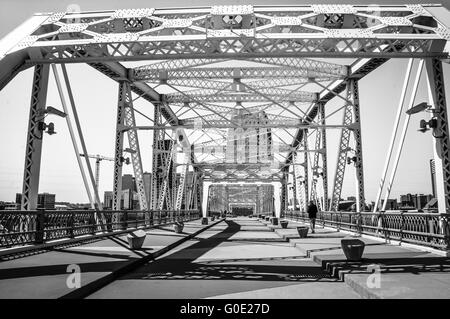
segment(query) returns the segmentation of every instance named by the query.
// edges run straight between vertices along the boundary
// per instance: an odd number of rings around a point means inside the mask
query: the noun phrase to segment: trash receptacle
[[[305,226],[298,226],[297,229],[298,233],[301,239],[302,238],[306,238],[309,230],[309,227]]]
[[[137,230],[127,235],[127,239],[129,244],[130,249],[140,249],[142,246],[145,240],[146,234],[146,232],[142,230]]]
[[[184,227],[184,223],[182,222],[176,222],[174,225],[174,229],[175,233],[182,233]]]
[[[358,239],[342,239],[341,242],[341,246],[344,253],[348,261],[359,261],[362,259],[363,251],[364,253],[365,244],[364,242]]]

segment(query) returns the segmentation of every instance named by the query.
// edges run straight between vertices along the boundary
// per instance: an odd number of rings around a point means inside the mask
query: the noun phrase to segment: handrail
[[[323,226],[332,227],[338,230],[345,230],[375,236],[389,240],[394,240],[421,245],[434,248],[441,250],[450,250],[450,214],[402,211],[360,212],[326,211],[320,211],[317,215],[316,221]],[[286,210],[284,214],[284,218],[306,222],[310,221],[306,212]]]
[[[181,221],[188,221],[198,219],[202,216],[198,210],[172,210],[124,211],[101,210],[106,222],[96,221],[95,214],[96,210],[40,210],[38,211],[0,211],[0,248],[9,248],[27,245],[35,245],[47,243],[54,240],[78,238],[84,236],[89,240],[89,235],[96,235],[105,233],[112,234],[117,231],[123,231],[141,228],[146,228]],[[113,215],[118,214],[117,222],[113,222]]]

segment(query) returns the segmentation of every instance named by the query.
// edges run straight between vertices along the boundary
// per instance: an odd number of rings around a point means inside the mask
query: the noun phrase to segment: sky
[[[392,59],[359,82],[366,199],[370,201],[374,200],[381,175],[392,130],[407,63],[407,59]],[[97,71],[83,64],[73,64],[67,66],[82,127],[89,153],[113,157],[118,84]],[[27,125],[33,69],[28,69],[15,77],[0,93],[0,148],[2,152],[0,159],[0,200],[13,201],[16,193],[22,192],[22,182]],[[65,120],[52,116],[47,119],[54,122],[57,134],[45,137],[43,149],[39,192],[56,193],[56,201],[88,202],[74,154]],[[82,11],[127,8],[197,6],[220,4],[248,4],[248,1],[177,1],[171,0],[139,1],[135,0],[121,1],[114,0],[96,1],[67,1],[45,0],[37,1],[11,0],[0,0],[0,38],[4,36],[36,12],[52,12],[65,11],[70,4],[77,4]],[[416,131],[424,114],[415,114],[411,119],[407,136],[391,198],[398,198],[401,193],[431,193],[431,184],[428,160],[432,158],[432,138],[430,132],[424,133]],[[330,185],[334,177],[339,131],[330,129],[327,133],[328,139],[328,160]],[[151,171],[152,131],[140,131],[139,136],[144,171]],[[100,197],[103,198],[103,191],[112,190],[113,162],[102,161],[100,175]],[[351,167],[347,167],[342,196],[354,196],[354,174]],[[50,77],[47,104],[61,109],[60,102],[52,73]],[[415,103],[427,101],[426,79],[423,75]],[[153,106],[139,98],[134,107],[148,115],[153,115]],[[323,0],[319,3],[349,3],[372,4],[372,1],[351,1]],[[341,124],[343,114],[339,113],[329,118],[329,124]],[[343,103],[334,100],[327,105],[327,115]],[[144,118],[137,116],[137,125],[150,125]],[[444,72],[448,84],[450,65],[444,64]],[[276,1],[255,1],[251,4],[259,5],[276,3]],[[286,0],[279,4],[299,4],[304,2]],[[125,167],[124,173],[133,173],[130,165]],[[399,1],[395,3],[420,3],[421,1]],[[389,1],[377,0],[376,4],[389,4]],[[445,95],[450,96],[449,84]],[[450,7],[448,1],[445,6]]]

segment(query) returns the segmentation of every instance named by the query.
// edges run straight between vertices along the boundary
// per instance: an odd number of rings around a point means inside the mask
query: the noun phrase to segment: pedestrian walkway
[[[290,238],[291,244],[319,264],[334,277],[341,279],[356,291],[360,295],[365,298],[450,298],[450,258],[441,256],[421,249],[388,244],[383,241],[357,236],[318,226],[315,234],[309,234],[307,238],[298,238],[296,226],[305,226],[304,223],[289,221],[288,229],[275,228],[274,231],[281,236]],[[344,238],[354,238],[356,237],[366,244],[362,262],[348,262],[341,248],[340,241]],[[368,278],[373,274],[370,269],[380,273],[379,284],[373,282],[374,276]]]
[[[129,250],[126,235],[114,236],[93,242],[60,249],[55,248],[50,251],[9,261],[0,262],[0,298],[44,298],[81,297],[100,286],[122,271],[128,269],[138,261],[145,259],[152,259],[191,235],[205,228],[198,220],[185,223],[183,233],[177,235],[173,230],[171,225],[146,230],[147,235],[141,250]],[[81,272],[81,289],[70,289],[66,283],[69,274],[67,270],[68,265],[79,265]]]
[[[155,260],[122,277],[88,297],[91,298],[235,298],[358,298],[361,297],[343,282],[330,276],[315,262],[310,258],[305,258],[304,254],[263,223],[253,218],[227,218],[227,220],[211,228]]]
[[[357,236],[318,226],[315,234],[310,234],[305,238],[299,238],[296,227],[305,224],[291,221],[286,229],[255,218],[242,217],[216,221],[206,226],[197,221],[186,223],[182,234],[175,234],[170,225],[148,230],[148,235],[141,250],[132,251],[128,247],[125,235],[65,248],[0,263],[0,298],[66,298],[70,297],[99,299],[112,298],[153,298],[189,299],[204,298],[249,299],[308,298],[318,299],[333,298],[450,298],[450,261],[448,257],[443,257],[418,249],[392,245],[371,238],[359,238],[367,244],[361,262],[347,262],[340,245],[342,238],[352,238]],[[71,289],[65,284],[68,277],[67,267],[70,263],[81,267],[81,289]],[[368,285],[369,277],[374,275],[371,270],[376,268],[379,286]]]

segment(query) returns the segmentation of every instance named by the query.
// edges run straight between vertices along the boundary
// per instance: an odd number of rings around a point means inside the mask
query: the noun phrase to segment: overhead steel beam
[[[288,67],[211,67],[189,68],[178,70],[170,70],[148,69],[144,73],[140,67],[136,71],[133,69],[131,77],[133,81],[145,81],[154,80],[163,81],[173,79],[209,79],[213,80],[220,79],[251,79],[274,78],[324,78],[331,79],[345,78],[345,74],[338,74],[334,76],[326,73],[326,71],[321,69],[327,66],[323,65],[314,69],[304,69]],[[341,68],[346,69],[342,65]]]
[[[380,6],[375,9],[371,6],[333,5],[277,6],[248,6],[217,6],[194,9],[161,9],[147,8],[141,9],[75,13],[40,14],[48,18],[39,28],[11,48],[10,52],[31,48],[38,48],[40,53],[31,59],[39,64],[51,60],[55,62],[92,62],[106,59],[115,60],[142,60],[179,58],[180,54],[185,58],[225,58],[242,56],[253,57],[314,57],[446,57],[448,52],[442,50],[449,39],[448,26],[443,23],[450,14],[440,5],[412,5]],[[66,23],[74,19],[80,19],[81,23]],[[435,43],[443,44],[440,49],[436,49]],[[386,46],[394,49],[385,51]],[[346,25],[353,25],[349,30]],[[80,49],[71,51],[75,47]]]

